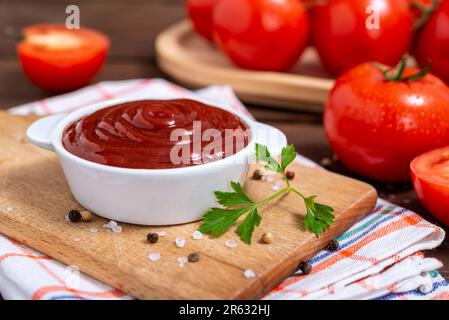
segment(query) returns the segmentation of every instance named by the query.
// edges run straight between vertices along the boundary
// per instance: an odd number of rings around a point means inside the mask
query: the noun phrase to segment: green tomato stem
[[[404,55],[399,63],[396,67],[390,68],[386,68],[376,63],[372,65],[379,69],[380,69],[384,76],[385,81],[390,82],[409,82],[416,81],[426,76],[431,70],[431,63],[426,67],[421,69],[414,74],[404,77],[404,72],[407,64],[408,56]],[[395,69],[394,75],[389,74]]]
[[[401,81],[403,78],[403,74],[405,70],[408,58],[407,54],[406,56],[405,54],[401,59],[401,60],[396,71],[396,73],[394,77],[393,76],[392,81]]]
[[[413,2],[411,5],[412,7],[421,11],[421,16],[415,21],[414,30],[418,30],[424,26],[428,21],[434,12],[438,7],[440,3],[440,0],[432,0],[431,4],[427,6],[421,3],[417,2]]]

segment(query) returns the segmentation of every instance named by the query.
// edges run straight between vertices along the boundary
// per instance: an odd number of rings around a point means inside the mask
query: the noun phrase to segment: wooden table
[[[169,78],[157,68],[154,55],[154,39],[160,31],[171,24],[184,18],[185,14],[182,0],[125,0],[71,1],[66,4],[58,0],[40,0],[38,5],[34,0],[0,0],[0,29],[6,26],[12,26],[19,29],[30,24],[42,22],[65,22],[65,5],[76,3],[80,8],[82,26],[89,26],[104,31],[112,39],[112,46],[106,65],[94,81],[160,77]],[[299,152],[319,163],[323,158],[331,158],[332,155],[324,136],[321,115],[305,113],[248,105],[248,107],[257,120],[276,126],[286,134],[290,142],[294,144]],[[47,95],[28,82],[20,69],[15,53],[15,42],[0,35],[0,109],[6,109],[19,104],[43,98]],[[432,217],[419,203],[410,185],[383,185],[374,183],[380,195],[392,202],[417,212],[430,221],[437,223]],[[438,258],[445,264],[440,271],[447,279],[449,275],[449,241],[446,237],[445,242],[438,248],[426,254]],[[349,172],[338,163],[334,163],[330,166],[331,170],[352,176],[356,176]]]

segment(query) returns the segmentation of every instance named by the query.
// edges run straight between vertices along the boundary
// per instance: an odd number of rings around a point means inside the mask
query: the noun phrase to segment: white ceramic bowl
[[[35,121],[28,129],[27,136],[32,143],[38,146],[55,152],[58,156],[65,175],[73,195],[82,206],[96,214],[112,220],[145,225],[167,225],[185,223],[201,219],[207,209],[217,205],[213,192],[217,190],[228,191],[231,181],[243,182],[249,166],[249,162],[254,153],[255,142],[266,145],[275,156],[279,154],[286,141],[285,135],[275,128],[256,122],[248,117],[228,110],[238,116],[248,127],[251,131],[248,144],[244,149],[229,157],[210,163],[187,167],[170,169],[132,169],[108,166],[92,162],[73,155],[64,148],[62,142],[63,131],[68,125],[86,115],[103,108],[131,101],[131,99],[117,99],[96,104],[65,114],[52,115]],[[215,103],[203,100],[197,100],[212,106],[223,108]]]

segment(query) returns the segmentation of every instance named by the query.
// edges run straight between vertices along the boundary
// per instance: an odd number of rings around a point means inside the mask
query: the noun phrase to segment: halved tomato
[[[66,28],[63,24],[40,24],[25,28],[23,32],[24,38],[17,46],[17,50],[23,70],[31,80],[38,86],[45,90],[55,92],[62,92],[77,89],[85,85],[91,80],[101,67],[105,59],[109,46],[109,39],[102,33],[89,29],[85,28],[70,30]]]
[[[449,226],[449,146],[425,153],[415,158],[411,163],[410,168],[411,166],[412,179],[415,190],[419,198],[425,207],[439,220],[446,225]]]

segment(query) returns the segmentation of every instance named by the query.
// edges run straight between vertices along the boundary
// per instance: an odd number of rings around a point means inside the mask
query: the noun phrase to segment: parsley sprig
[[[265,168],[281,175],[286,183],[286,187],[262,201],[255,202],[248,197],[240,183],[231,182],[232,192],[226,192],[216,191],[214,193],[218,202],[223,207],[215,207],[210,209],[205,213],[202,223],[199,228],[202,233],[209,234],[214,237],[217,237],[229,230],[233,225],[239,222],[236,232],[245,243],[250,244],[253,232],[256,226],[260,225],[262,218],[258,211],[259,207],[272,201],[288,193],[294,193],[303,199],[306,209],[306,215],[304,221],[305,229],[311,231],[319,236],[334,222],[333,207],[314,201],[318,197],[314,195],[306,197],[298,190],[292,186],[286,175],[286,169],[291,162],[295,159],[296,155],[295,149],[293,145],[288,145],[282,149],[280,163],[272,157],[267,147],[256,143],[255,150],[257,160],[265,163]],[[244,215],[245,219],[239,219]]]

